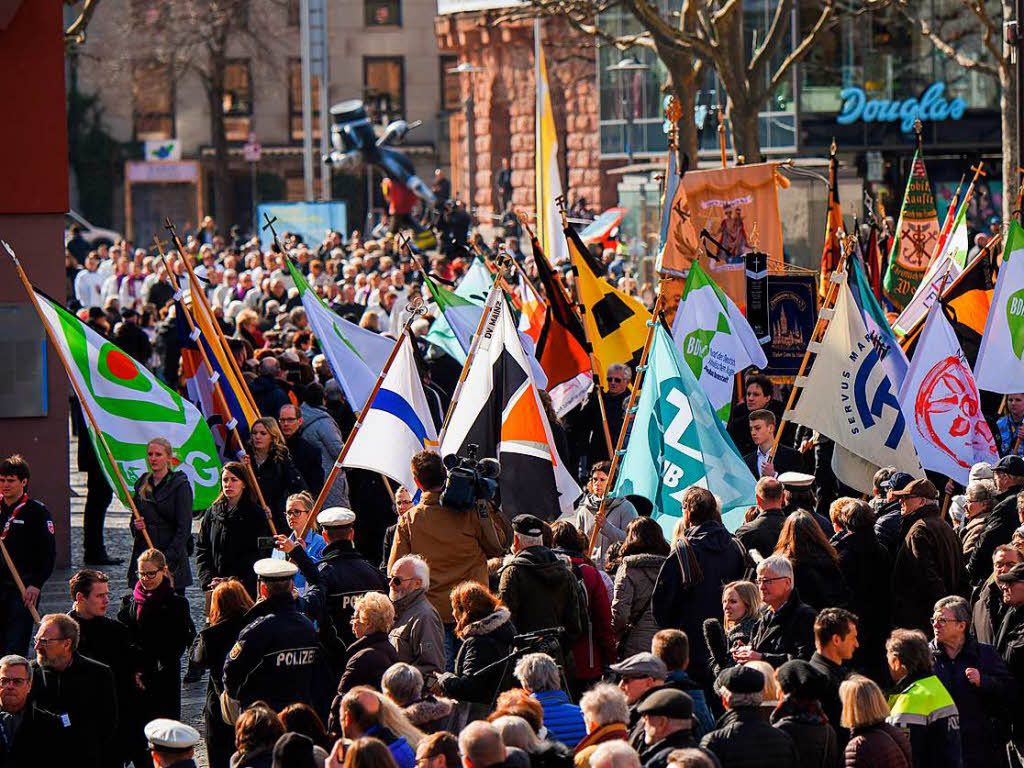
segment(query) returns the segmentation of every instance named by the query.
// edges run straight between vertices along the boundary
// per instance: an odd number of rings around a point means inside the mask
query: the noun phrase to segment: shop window
[[[133,116],[134,135],[137,141],[170,139],[174,137],[175,131],[173,69],[168,65],[152,61],[135,62],[132,68]]]
[[[250,74],[250,65],[248,60],[230,60],[227,64],[225,74],[225,83],[223,99],[223,108],[226,137],[228,141],[243,142],[248,141],[252,123],[252,86]]]

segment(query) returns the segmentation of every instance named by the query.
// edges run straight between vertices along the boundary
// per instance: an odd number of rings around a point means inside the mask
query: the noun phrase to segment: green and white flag
[[[980,389],[1003,394],[1019,393],[1024,387],[1024,306],[1024,228],[1015,220],[1011,222],[1004,249],[1003,262],[1000,268],[975,367],[975,379]]]
[[[690,269],[672,329],[672,335],[683,359],[699,382],[722,421],[728,421],[733,397],[735,375],[751,365],[763,368],[768,364],[765,354],[748,322],[739,309],[695,260]]]
[[[653,502],[653,515],[669,538],[681,514],[682,493],[692,485],[710,489],[721,503],[724,524],[732,532],[743,523],[745,510],[755,503],[755,480],[690,369],[664,328],[659,323],[648,358],[648,368],[637,403],[637,410],[613,494],[618,497],[637,493]]]
[[[468,269],[456,286],[454,293],[463,298],[482,305],[486,299],[494,279],[481,258],[477,257],[472,260]]]
[[[159,437],[167,439],[173,447],[175,467],[185,472],[192,486],[194,510],[207,510],[220,492],[220,465],[216,446],[210,428],[197,408],[158,380],[154,374],[43,294],[35,291],[41,313],[77,390],[95,419],[129,490],[147,470],[146,449],[148,441]],[[108,481],[123,503],[128,503],[107,456],[90,424],[90,435]]]
[[[428,289],[439,311],[426,335],[426,339],[440,348],[461,364],[465,364],[472,339],[479,324],[487,294],[490,289],[490,284],[484,294],[484,298],[478,302],[446,288],[426,276],[425,281]]]
[[[363,408],[385,364],[394,344],[393,340],[356,325],[334,313],[309,285],[300,271],[295,268],[290,259],[285,259],[296,285],[311,328],[335,376],[338,380],[351,407],[357,414]]]

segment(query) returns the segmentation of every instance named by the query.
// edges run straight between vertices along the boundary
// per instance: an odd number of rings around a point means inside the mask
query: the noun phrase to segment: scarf
[[[140,579],[133,589],[133,595],[136,605],[136,619],[140,619],[144,608],[148,604],[164,602],[173,592],[173,588],[166,574],[160,584],[153,590],[148,590],[143,587]]]

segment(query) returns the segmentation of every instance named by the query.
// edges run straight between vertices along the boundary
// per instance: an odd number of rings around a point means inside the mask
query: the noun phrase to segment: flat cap
[[[1017,582],[1024,581],[1024,563],[1021,563],[1014,566],[1005,573],[996,576],[996,581],[1001,584],[1009,584]]]
[[[657,679],[667,679],[668,671],[665,662],[650,652],[640,652],[624,659],[619,663],[610,665],[610,669],[621,677],[626,678],[640,678],[651,677]]]
[[[904,472],[894,472],[888,479],[880,483],[880,487],[884,489],[895,491],[903,489],[913,481],[913,477],[909,474]]]
[[[535,516],[530,514],[520,514],[513,519],[512,523],[512,527],[515,532],[522,535],[535,537],[543,535],[544,529],[543,522]]]
[[[637,707],[637,712],[641,715],[650,715],[663,716],[675,719],[688,719],[692,717],[694,704],[693,700],[687,693],[674,689],[667,688],[655,691],[646,697]]]
[[[144,727],[144,733],[151,748],[167,751],[186,751],[194,747],[200,740],[200,733],[192,727],[173,719],[159,718],[151,721]]]
[[[1017,476],[1024,476],[1024,457],[1013,455],[1009,455],[1001,458],[996,464],[992,465],[993,472],[1000,472],[1006,474]]]
[[[815,480],[814,476],[806,473],[792,471],[782,473],[778,476],[777,480],[785,486],[792,487],[808,487],[812,486]]]
[[[293,563],[285,559],[263,558],[255,562],[253,569],[258,578],[266,581],[291,579],[297,574],[298,570],[297,566]]]
[[[765,681],[764,675],[756,669],[740,665],[727,668],[720,673],[715,683],[716,689],[724,689],[736,694],[749,694],[763,692]]]
[[[971,482],[979,480],[991,480],[993,477],[993,472],[992,465],[986,462],[978,462],[973,465],[969,472],[969,481]]]
[[[932,500],[937,499],[939,495],[937,489],[931,481],[925,478],[920,478],[913,481],[901,490],[897,490],[893,491],[893,496],[898,498],[903,497],[917,497]]]
[[[321,511],[317,517],[317,521],[320,526],[329,528],[349,526],[353,525],[356,519],[356,514],[350,509],[343,507],[332,507]]]
[[[782,691],[786,694],[808,699],[820,699],[826,694],[828,682],[824,675],[805,661],[800,659],[795,659],[782,664],[776,672],[776,677]]]

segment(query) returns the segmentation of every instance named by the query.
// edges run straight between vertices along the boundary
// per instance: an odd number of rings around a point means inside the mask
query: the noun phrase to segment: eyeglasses
[[[285,513],[286,517],[295,517],[300,515],[307,514],[307,510],[299,509],[288,509]]]
[[[18,678],[0,677],[0,686],[17,686],[24,685],[28,683],[28,678]]]
[[[40,645],[46,647],[51,643],[64,641],[66,638],[63,637],[49,638],[38,637],[34,639],[34,645]]]
[[[625,378],[621,377],[613,377],[609,376],[608,378],[607,376],[608,381],[614,383],[621,383],[625,381]]]
[[[436,755],[429,755],[416,759],[415,764],[418,766],[427,764],[431,760],[438,756]]]
[[[947,619],[940,616],[932,616],[932,625],[943,626],[950,624],[961,623],[957,620],[953,619]]]
[[[406,581],[410,581],[413,579],[404,578],[397,576],[391,576],[388,580],[390,584],[397,586],[401,584],[402,582]]]
[[[788,579],[790,577],[772,577],[768,578],[760,577],[756,579],[757,585],[762,586],[766,585],[772,582],[784,579]]]
[[[145,579],[155,578],[160,572],[159,570],[155,570],[145,571],[140,570],[139,573],[140,578]]]

